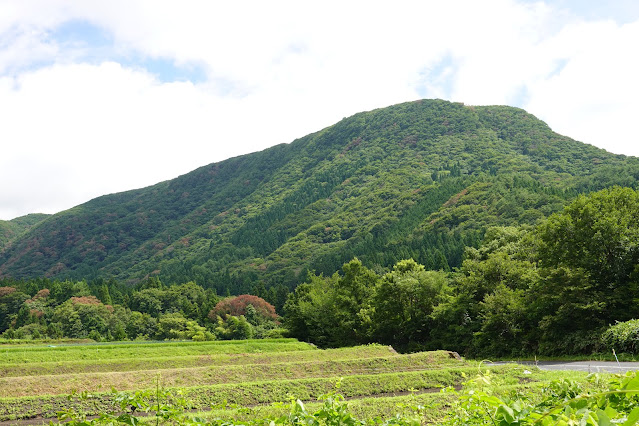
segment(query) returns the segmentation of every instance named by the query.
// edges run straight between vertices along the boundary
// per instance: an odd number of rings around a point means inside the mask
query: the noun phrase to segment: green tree
[[[217,326],[215,330],[218,337],[225,340],[240,340],[251,339],[254,334],[253,326],[251,325],[243,315],[237,316],[225,315],[224,320],[222,317],[218,316]]]
[[[587,195],[582,195],[565,208],[563,212],[551,216],[539,231],[541,241],[540,256],[544,265],[555,266],[563,265],[574,268],[583,268],[600,286],[624,289],[637,275],[636,267],[639,263],[639,192],[628,188],[615,187]]]
[[[528,333],[534,330],[535,318],[529,318],[537,313],[526,304],[526,312],[520,312],[521,298],[528,296],[529,290],[539,282],[539,275],[535,260],[534,247],[529,231],[523,228],[505,227],[497,227],[487,230],[483,243],[478,249],[470,248],[466,250],[466,257],[452,282],[452,294],[433,309],[432,317],[434,321],[432,337],[432,347],[454,350],[468,354],[491,354],[495,351],[505,352],[514,349],[526,351],[530,346],[523,349],[514,344],[509,349],[504,339],[504,335],[517,336],[520,344],[535,345],[527,339]],[[498,306],[500,299],[504,306]]]
[[[339,277],[337,273],[330,277],[309,273],[307,282],[297,286],[294,292],[290,293],[284,306],[284,323],[292,336],[304,341],[310,341],[321,347],[327,347],[336,345],[336,325],[333,319],[334,311],[333,297],[335,283]]]
[[[536,313],[538,328],[539,351],[546,354],[589,353],[596,349],[600,339],[601,331],[610,322],[605,318],[624,317],[624,312],[608,312],[610,305],[609,293],[598,287],[584,270],[579,268],[554,267],[540,269],[540,281],[531,291],[531,306]]]
[[[164,290],[152,287],[150,288],[146,288],[138,292],[133,293],[130,303],[131,309],[137,311],[145,313],[157,318],[163,311],[164,313],[163,301],[165,294]]]
[[[290,294],[284,307],[285,317],[285,325],[292,335],[302,340],[309,340],[321,347],[332,347],[353,345],[370,341],[371,328],[370,305],[373,293],[379,277],[374,272],[363,266],[359,259],[354,259],[342,266],[343,275],[336,273],[329,277],[310,273],[306,283],[300,285]]]
[[[343,274],[335,283],[333,301],[335,311],[332,319],[336,324],[335,346],[344,346],[364,343],[370,340],[371,325],[370,316],[370,304],[379,278],[376,273],[362,265],[361,261],[356,258],[343,265],[342,270]]]
[[[158,320],[158,331],[157,338],[161,340],[166,339],[187,339],[187,320],[182,313],[170,313],[161,316]]]
[[[546,308],[543,325],[549,337],[555,335],[582,334],[580,341],[592,341],[591,334],[596,330],[616,321],[624,321],[639,317],[639,217],[639,193],[629,188],[614,187],[590,194],[580,196],[560,213],[551,216],[538,230],[540,264],[545,271],[544,281],[537,291]]]
[[[434,307],[440,303],[449,291],[447,274],[440,271],[426,271],[424,267],[413,260],[413,259],[399,261],[395,264],[392,271],[384,276],[377,286],[372,305],[374,334],[376,341],[401,348],[423,345],[428,343],[432,324],[431,314]]]
[[[128,316],[126,323],[126,330],[127,336],[131,339],[140,339],[147,340],[155,337],[158,332],[158,328],[157,319],[149,314],[136,311],[132,311]]]
[[[28,295],[11,287],[2,287],[2,289],[13,289],[10,291],[5,291],[0,297],[0,332],[2,332],[9,328],[12,320],[22,307],[25,301],[29,299]]]
[[[109,323],[111,319],[113,308],[103,304],[93,296],[85,296],[81,297],[73,297],[54,309],[51,321],[59,323],[65,336],[76,338],[83,338],[88,336],[92,333],[93,336],[100,336],[100,339],[108,335],[109,329]]]
[[[529,316],[530,312],[527,308],[529,302],[528,297],[529,293],[521,289],[514,289],[500,283],[494,291],[486,295],[480,303],[480,310],[481,328],[474,336],[474,346],[479,353],[490,355],[509,356],[519,354],[529,354],[532,348],[536,346],[534,342],[530,342],[530,331],[534,322]]]

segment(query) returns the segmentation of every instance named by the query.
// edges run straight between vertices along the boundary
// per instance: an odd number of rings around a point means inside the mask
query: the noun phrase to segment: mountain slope
[[[330,273],[355,255],[370,266],[384,267],[409,256],[435,269],[459,265],[464,246],[478,244],[487,225],[533,223],[558,210],[576,194],[615,184],[637,187],[639,159],[609,153],[552,132],[546,124],[522,110],[509,107],[474,107],[437,100],[423,100],[357,114],[325,129],[287,144],[206,166],[178,178],[143,189],[101,197],[49,218],[13,242],[0,257],[0,275],[16,277],[50,276],[84,278],[103,276],[136,281],[153,274],[170,283],[194,280],[200,284],[238,292],[247,291],[257,283],[295,285],[309,270]]]
[[[31,214],[23,216],[8,221],[0,220],[0,252],[14,240],[42,221],[50,215],[44,214]]]

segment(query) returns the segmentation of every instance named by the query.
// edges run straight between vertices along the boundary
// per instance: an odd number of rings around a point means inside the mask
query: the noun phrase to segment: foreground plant
[[[155,389],[137,391],[133,393],[113,391],[114,395],[113,400],[119,408],[119,413],[103,413],[96,417],[90,418],[85,414],[72,409],[65,410],[58,413],[58,420],[68,426],[115,425],[134,425],[167,422],[175,424],[198,424],[199,419],[191,419],[186,413],[192,406],[191,402],[182,396],[179,390],[174,393],[159,386],[159,379]],[[84,401],[91,401],[95,397],[87,392],[72,394],[70,398],[76,397]]]
[[[616,425],[631,426],[639,423],[639,375],[635,372],[629,372],[624,375],[615,375],[606,384],[599,375],[590,375],[588,379],[595,390],[585,390],[581,384],[567,379],[553,381],[542,390],[542,401],[535,402],[531,397],[519,394],[512,398],[495,396],[491,391],[491,377],[488,371],[465,383],[461,393],[449,388],[443,390],[457,395],[458,399],[447,417],[441,424],[454,425],[480,425],[489,424],[502,426],[509,425],[541,425],[545,426],[556,425]]]
[[[494,394],[496,386],[490,372],[480,370],[476,377],[466,382],[460,391],[450,388],[441,390],[456,397],[447,415],[436,423],[446,425],[537,425],[546,426],[591,425],[618,425],[629,426],[639,424],[639,374],[635,372],[612,376],[607,379],[598,375],[589,375],[587,384],[565,379],[552,381],[535,394],[518,392],[507,396]],[[409,414],[398,414],[388,420],[377,418],[367,421],[356,418],[349,409],[344,397],[334,390],[318,398],[324,403],[315,411],[309,411],[301,400],[292,398],[286,413],[278,417],[252,419],[248,421],[239,421],[231,419],[205,419],[189,414],[192,404],[177,391],[173,392],[161,388],[158,383],[156,389],[131,393],[116,392],[114,399],[119,407],[119,413],[107,413],[91,419],[72,410],[59,412],[59,420],[69,426],[128,425],[132,426],[152,424],[203,425],[227,426],[236,425],[278,425],[311,426],[332,425],[359,426],[367,425],[378,426],[417,426],[424,423],[425,408],[415,403],[414,399],[400,408],[408,409]],[[91,395],[84,393],[76,396],[90,401]]]
[[[319,397],[323,404],[319,409],[313,412],[309,411],[301,400],[292,398],[287,413],[279,417],[254,419],[246,422],[229,419],[205,419],[188,414],[193,405],[180,395],[179,391],[175,394],[158,386],[154,390],[138,391],[133,393],[115,392],[115,400],[120,409],[120,414],[104,413],[92,419],[74,410],[62,411],[58,413],[58,420],[68,426],[128,425],[133,426],[155,424],[170,424],[196,426],[270,425],[318,426],[322,425],[333,426],[362,426],[368,423],[358,419],[348,410],[348,406],[343,396],[334,391]],[[420,426],[423,407],[411,405],[412,415],[397,415],[389,420],[374,419],[369,423],[376,426]],[[92,394],[82,393],[71,396],[84,400],[91,400]],[[336,389],[340,388],[337,382]]]

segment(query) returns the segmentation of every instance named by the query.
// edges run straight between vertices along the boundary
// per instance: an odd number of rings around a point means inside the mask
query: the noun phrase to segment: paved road
[[[512,361],[512,362],[525,365],[537,366],[543,370],[570,370],[590,372],[595,373],[599,372],[622,373],[629,371],[639,370],[639,362],[620,362],[620,363],[608,361],[540,361],[536,363],[533,361]],[[492,364],[504,364],[508,362],[496,362]]]

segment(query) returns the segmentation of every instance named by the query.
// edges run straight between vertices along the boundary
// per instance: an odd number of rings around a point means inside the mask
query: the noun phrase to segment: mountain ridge
[[[613,154],[554,133],[547,125],[522,109],[503,106],[470,106],[438,100],[420,100],[356,114],[315,133],[257,152],[206,165],[179,177],[149,187],[100,197],[52,216],[10,241],[0,255],[0,277],[26,278],[38,276],[65,278],[111,277],[134,283],[153,275],[169,282],[195,281],[204,286],[235,292],[248,291],[257,284],[293,286],[305,277],[307,270],[330,273],[354,256],[382,270],[402,258],[411,257],[435,269],[459,266],[465,245],[477,246],[488,226],[521,223],[534,223],[557,211],[576,194],[614,185],[638,187],[639,159]]]

